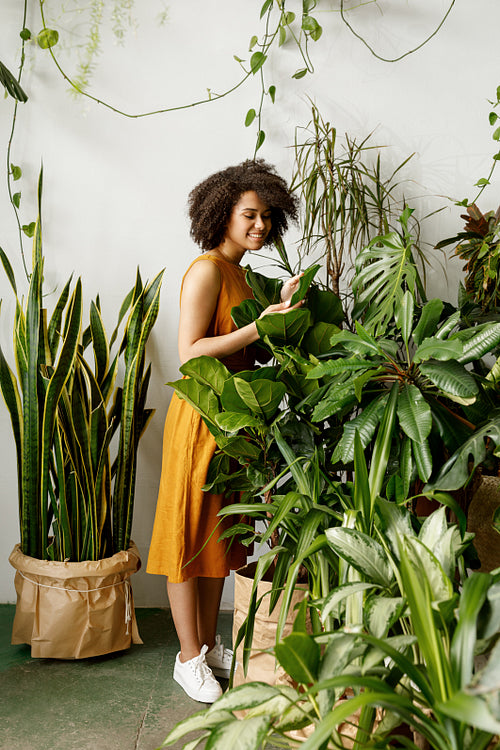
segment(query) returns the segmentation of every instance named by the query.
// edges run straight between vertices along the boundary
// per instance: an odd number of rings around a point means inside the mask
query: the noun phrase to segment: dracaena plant
[[[83,329],[82,285],[79,278],[71,290],[71,279],[66,283],[49,316],[43,289],[44,259],[42,250],[41,204],[42,172],[39,183],[39,212],[33,248],[33,266],[25,305],[19,295],[11,265],[5,253],[0,248],[1,259],[15,295],[14,346],[15,371],[10,366],[4,353],[0,348],[0,387],[10,415],[15,440],[17,457],[21,551],[35,558],[74,561],[101,559],[129,546],[134,499],[138,441],[154,412],[145,405],[151,366],[146,367],[145,346],[157,316],[162,272],[149,284],[144,285],[138,271],[134,287],[127,295],[120,309],[117,326],[109,340],[104,329],[99,298],[90,304],[90,324]],[[123,382],[118,382],[119,368],[123,373]],[[113,344],[118,344],[116,353],[112,353]],[[117,338],[123,321],[122,337]]]
[[[377,520],[371,535],[345,526],[335,527],[325,533],[333,554],[359,574],[359,581],[341,582],[322,601],[303,602],[292,633],[274,647],[276,659],[291,677],[295,685],[246,684],[230,690],[207,710],[185,720],[173,729],[161,747],[168,747],[191,731],[199,733],[190,748],[205,740],[207,748],[241,741],[250,750],[267,747],[299,747],[309,750],[330,747],[360,747],[420,747],[422,737],[436,750],[484,750],[500,731],[498,696],[500,660],[500,610],[498,606],[500,574],[466,573],[462,556],[471,536],[446,521],[444,509],[437,510],[419,526],[408,510],[378,497],[374,504]],[[318,606],[324,623],[333,615],[334,627],[312,634],[305,629],[305,606]],[[365,599],[357,623],[349,619],[349,598],[361,596]],[[299,742],[291,731],[305,729],[307,740]],[[354,727],[354,735],[344,741],[345,727]],[[482,669],[474,657],[483,653]]]

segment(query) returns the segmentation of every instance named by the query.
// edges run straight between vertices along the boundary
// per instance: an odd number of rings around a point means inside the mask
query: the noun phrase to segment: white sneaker
[[[220,635],[216,635],[216,641],[215,645],[206,655],[206,662],[216,676],[229,678],[233,656],[233,651],[229,649],[224,648]]]
[[[208,647],[204,644],[199,655],[185,662],[180,662],[180,651],[177,655],[175,663],[173,676],[175,681],[181,686],[190,698],[197,701],[207,703],[212,703],[218,699],[222,694],[222,689],[207,664],[205,657]]]

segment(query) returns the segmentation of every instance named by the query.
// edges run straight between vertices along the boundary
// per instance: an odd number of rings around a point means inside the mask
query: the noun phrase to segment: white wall
[[[189,239],[184,207],[189,189],[211,172],[252,155],[255,132],[243,127],[245,112],[258,103],[258,80],[253,79],[229,97],[207,105],[144,118],[126,119],[95,103],[71,98],[47,52],[30,45],[23,84],[30,98],[19,110],[11,161],[23,168],[21,213],[23,224],[35,219],[35,181],[41,160],[44,166],[44,222],[47,289],[62,284],[72,271],[82,276],[87,300],[100,291],[108,329],[114,324],[117,308],[133,281],[137,264],[145,280],[165,266],[160,315],[148,349],[154,367],[149,402],[157,411],[141,446],[133,537],[146,561],[160,471],[162,426],[171,393],[164,383],[177,377],[176,334],[179,284],[184,270],[197,251]],[[495,147],[488,122],[489,103],[499,85],[497,32],[500,21],[499,0],[457,1],[441,31],[423,49],[393,65],[376,59],[341,23],[337,1],[321,0],[317,16],[325,29],[323,38],[311,48],[316,73],[297,81],[290,77],[301,64],[292,46],[273,57],[268,82],[277,85],[277,103],[265,110],[266,143],[259,154],[275,164],[288,180],[292,171],[294,128],[310,120],[309,96],[339,131],[361,139],[374,130],[373,142],[385,146],[384,158],[389,168],[416,152],[404,171],[406,195],[421,216],[444,205],[445,210],[424,224],[424,239],[430,246],[461,229],[460,212],[447,198],[473,197],[473,182],[487,174]],[[119,48],[107,31],[91,90],[99,98],[133,113],[180,105],[205,97],[207,87],[220,93],[240,77],[233,55],[246,56],[250,37],[261,32],[258,18],[261,3],[244,0],[172,0],[168,6],[169,22],[160,28],[155,19],[162,3],[137,3],[138,30]],[[357,28],[383,56],[394,57],[419,44],[436,27],[449,5],[443,0],[381,0],[359,7],[348,16]],[[15,455],[8,414],[2,401],[0,408],[1,502],[0,551],[0,602],[14,602],[13,572],[7,558],[18,537]],[[0,12],[0,59],[13,70],[18,63],[22,9],[18,0],[3,0]],[[20,284],[22,276],[14,216],[8,201],[5,178],[0,181],[0,244],[14,263]],[[141,571],[134,582],[137,605],[165,605],[164,580]],[[449,262],[447,282],[437,261],[429,279],[429,293],[454,299],[459,266]],[[10,352],[12,311],[10,288],[0,273],[0,342]],[[0,143],[3,164],[11,125],[13,100],[0,101]],[[484,211],[497,207],[499,175],[479,203]],[[33,2],[27,26],[36,32],[42,27]],[[63,61],[73,70],[75,62],[69,51],[63,51]],[[298,12],[301,2],[295,0],[286,5]],[[229,588],[224,603],[230,604]]]

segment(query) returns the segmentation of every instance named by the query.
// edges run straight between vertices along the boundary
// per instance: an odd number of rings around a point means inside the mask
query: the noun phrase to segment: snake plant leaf
[[[256,320],[257,329],[261,338],[268,336],[271,342],[275,342],[281,345],[298,345],[308,328],[310,327],[312,318],[309,310],[305,309],[292,309],[284,313],[270,313]]]
[[[312,285],[309,289],[307,296],[307,306],[311,313],[315,323],[321,322],[332,324],[339,326],[344,319],[344,314],[340,298],[330,290],[320,289],[317,285]]]
[[[478,393],[478,386],[473,376],[466,370],[464,366],[454,359],[451,359],[446,362],[427,362],[420,365],[420,371],[445,395],[451,398],[457,397],[461,399],[475,399]]]
[[[406,605],[403,597],[375,596],[367,599],[365,606],[365,615],[366,623],[370,633],[376,637],[381,638],[385,638],[389,630],[392,626],[400,618],[404,611]]]
[[[317,678],[320,659],[320,647],[314,638],[306,633],[298,632],[293,632],[286,636],[280,643],[275,645],[275,652],[277,660],[284,669],[286,673],[290,675],[295,682],[307,685],[313,683]]]
[[[432,359],[442,361],[459,360],[463,353],[463,346],[460,341],[451,339],[447,340],[441,340],[434,337],[430,338],[425,338],[418,347],[412,360],[417,363]]]
[[[253,270],[247,265],[246,280],[253,292],[255,299],[263,309],[272,304],[278,304],[281,300],[281,290],[284,283],[279,279],[273,278],[269,278]]]
[[[314,264],[314,265],[305,270],[299,280],[298,286],[296,290],[293,294],[290,301],[291,306],[304,299],[308,291],[312,281],[317,272],[321,268],[321,264]]]
[[[330,351],[331,347],[330,341],[333,334],[337,333],[340,329],[337,325],[330,323],[319,321],[310,328],[305,335],[303,342],[305,349],[312,355],[317,357]]]
[[[93,348],[97,383],[102,383],[108,370],[109,362],[109,347],[100,311],[93,301],[90,309],[90,325]]]
[[[435,479],[424,487],[423,491],[434,490],[453,491],[466,485],[472,472],[485,458],[487,449],[487,442],[491,441],[498,447],[500,443],[500,416],[496,411],[489,422],[482,427],[477,429],[467,441],[461,445],[442,467]]]
[[[451,337],[462,341],[463,345],[463,353],[457,360],[463,364],[478,360],[500,343],[500,323],[485,323],[474,328],[458,332]]]
[[[385,588],[389,588],[393,579],[393,573],[383,547],[373,538],[354,529],[339,527],[329,529],[325,532],[328,543],[337,554],[345,560],[369,582],[373,582]]]
[[[399,394],[397,405],[397,413],[400,425],[406,435],[416,442],[421,443],[427,438],[430,433],[432,426],[432,416],[430,407],[420,391],[415,385],[411,384],[404,384]]]
[[[225,382],[231,377],[231,373],[222,362],[214,358],[205,355],[186,361],[180,368],[180,372],[184,375],[191,378],[201,384],[209,386],[219,397],[223,390]]]
[[[4,268],[6,274],[10,284],[17,298],[17,289],[15,280],[15,276],[11,265],[9,260],[7,256],[0,246],[0,259]]]
[[[422,309],[419,320],[413,332],[413,338],[418,347],[425,339],[435,335],[444,306],[443,302],[439,299],[435,298],[427,302]]]
[[[69,305],[65,330],[65,336],[62,346],[60,355],[49,381],[45,397],[45,402],[43,406],[43,414],[41,438],[40,483],[41,481],[41,498],[47,497],[50,466],[50,456],[53,440],[53,433],[59,399],[63,388],[72,372],[77,353],[78,342],[81,328],[82,312],[82,296],[81,281],[78,280]],[[43,520],[47,516],[43,512],[41,531],[44,547],[48,542],[48,528]]]
[[[251,414],[243,414],[240,412],[233,412],[225,411],[215,415],[215,422],[223,431],[234,433],[249,427],[254,428],[263,428],[265,424],[263,420]]]
[[[58,299],[50,319],[48,327],[48,339],[51,355],[51,359],[55,360],[57,354],[57,350],[62,337],[61,332],[61,326],[63,314],[70,294],[70,287],[72,279],[72,275],[65,285]]]

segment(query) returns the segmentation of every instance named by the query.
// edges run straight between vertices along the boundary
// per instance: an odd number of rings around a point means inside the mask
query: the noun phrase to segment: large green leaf
[[[455,360],[451,359],[446,362],[429,362],[420,365],[420,371],[442,392],[451,398],[456,397],[463,399],[470,399],[475,397],[478,392],[478,386],[473,376],[466,370],[464,366]]]
[[[423,340],[435,334],[441,315],[444,306],[442,300],[435,298],[427,302],[422,309],[418,323],[413,332],[413,338],[418,347],[423,341]]]
[[[180,368],[182,374],[195,380],[199,383],[208,385],[216,394],[221,395],[225,383],[231,376],[229,370],[225,367],[223,363],[216,359],[208,356],[203,355],[192,359],[183,364]]]
[[[458,691],[450,699],[445,702],[436,703],[436,709],[440,712],[454,719],[459,722],[464,722],[472,727],[476,727],[486,732],[497,735],[500,734],[500,721],[493,716],[486,702],[477,696],[467,694],[462,691]]]
[[[281,382],[264,379],[254,379],[249,381],[234,374],[225,383],[220,397],[223,408],[227,411],[249,413],[270,421],[275,415],[286,392],[286,386]]]
[[[370,369],[373,365],[373,361],[359,358],[357,355],[347,358],[342,357],[333,359],[333,358],[320,362],[308,372],[306,377],[310,379],[318,379],[324,377],[336,375],[343,373],[350,373],[362,370]]]
[[[257,417],[250,414],[243,414],[240,412],[221,412],[215,416],[215,422],[220,428],[226,432],[235,432],[249,427],[254,428],[260,428],[264,426],[264,422]]]
[[[303,345],[306,351],[310,354],[317,357],[330,351],[332,347],[330,342],[332,335],[339,331],[339,327],[335,324],[319,321],[309,328],[303,340]]]
[[[404,384],[399,394],[397,405],[397,413],[400,425],[404,432],[414,441],[421,443],[428,437],[432,427],[432,417],[430,408],[419,389],[414,384]]]
[[[388,396],[385,394],[373,400],[353,419],[346,422],[344,428],[341,440],[337,445],[332,456],[332,462],[335,463],[340,460],[345,464],[351,463],[354,458],[354,448],[355,434],[358,433],[361,441],[362,447],[366,448],[370,441],[372,439],[379,424],[387,402]]]
[[[406,347],[408,347],[409,341],[413,326],[414,306],[414,296],[407,290],[404,294],[400,305],[395,312],[395,319],[398,326],[400,328],[402,337]]]
[[[372,596],[368,599],[365,609],[365,616],[367,625],[370,633],[376,637],[382,638],[386,636],[390,628],[397,621],[404,611],[405,603],[403,597]]]
[[[257,329],[261,338],[268,336],[271,341],[283,345],[294,345],[299,343],[307,330],[310,326],[312,320],[310,311],[306,309],[291,309],[283,313],[270,313],[256,320]]]
[[[353,529],[339,527],[328,529],[325,533],[329,544],[335,552],[356,569],[369,582],[374,582],[384,587],[389,587],[393,578],[393,574],[385,553],[381,545],[371,537]]]
[[[478,360],[500,343],[500,323],[485,323],[471,329],[460,331],[452,336],[452,339],[456,339],[462,342],[463,346],[463,354],[457,359],[463,364]]]
[[[456,628],[451,643],[450,656],[453,669],[459,689],[465,689],[472,679],[474,664],[474,659],[477,637],[477,625],[479,614],[486,600],[488,590],[492,582],[492,577],[484,573],[475,573],[465,580],[461,594]]]
[[[311,285],[307,297],[307,307],[311,312],[315,323],[322,322],[332,324],[339,326],[342,322],[344,318],[344,314],[341,301],[332,291],[321,289],[315,285]]]
[[[457,340],[441,340],[434,337],[424,339],[415,352],[413,359],[416,363],[433,359],[441,361],[457,360],[463,355],[463,346],[461,342]]]
[[[466,485],[473,470],[484,460],[487,450],[487,441],[491,440],[496,446],[500,446],[500,417],[496,412],[487,424],[477,430],[450,458],[443,466],[434,480],[424,487],[423,491],[440,489],[446,491],[453,491]]]
[[[371,331],[383,332],[394,317],[399,305],[401,305],[405,287],[413,294],[416,277],[416,269],[411,257],[411,247],[406,245],[399,234],[391,233],[384,236],[375,238],[356,258],[356,272],[352,285],[355,297],[353,317],[357,319],[363,318],[365,327]]]
[[[272,304],[280,303],[280,296],[283,283],[280,279],[270,278],[252,270],[250,267],[247,267],[246,280],[253,292],[255,298],[262,307],[265,308]]]
[[[314,638],[305,633],[299,632],[292,632],[279,643],[275,647],[275,654],[280,664],[289,675],[299,684],[312,684],[317,678],[320,659],[320,649],[319,645]]]
[[[241,328],[251,323],[257,319],[263,311],[263,307],[254,299],[247,299],[242,301],[239,305],[232,308],[231,311],[231,317],[237,327]]]
[[[292,307],[294,305],[305,297],[313,279],[316,274],[321,267],[321,264],[315,264],[304,271],[299,281],[299,284],[296,290],[293,294],[290,303]]]
[[[209,386],[200,383],[190,378],[187,378],[176,381],[166,383],[173,387],[179,397],[185,400],[197,411],[204,417],[212,433],[217,435],[220,431],[215,422],[215,417],[220,411],[220,405],[218,399]]]
[[[242,721],[234,720],[230,723],[220,725],[212,731],[208,740],[205,746],[205,750],[217,750],[220,748],[230,748],[233,750],[254,750],[259,747],[267,734],[271,721],[270,717],[264,716],[247,717]]]

